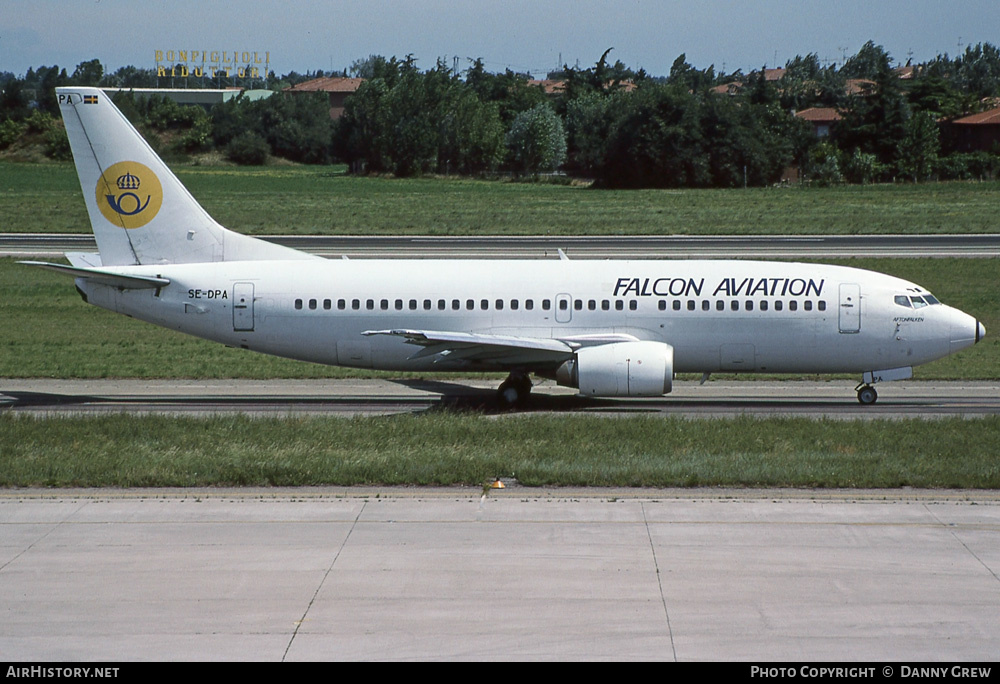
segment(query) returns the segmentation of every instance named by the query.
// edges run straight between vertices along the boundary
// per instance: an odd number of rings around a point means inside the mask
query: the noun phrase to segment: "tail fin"
[[[317,258],[310,255],[229,231],[220,225],[204,210],[101,89],[81,87],[59,87],[56,91],[93,230],[103,266],[143,264],[188,263],[244,260]]]

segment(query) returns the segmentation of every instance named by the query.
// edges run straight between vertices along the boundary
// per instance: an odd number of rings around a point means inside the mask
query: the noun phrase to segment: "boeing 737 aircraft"
[[[941,303],[921,286],[892,276],[842,266],[734,260],[609,261],[543,260],[329,260],[232,232],[215,223],[101,90],[92,88],[64,87],[56,89],[99,254],[66,254],[72,265],[26,262],[70,275],[85,302],[165,327],[237,347],[316,363],[402,371],[502,371],[511,374],[498,389],[501,401],[511,404],[525,400],[531,388],[530,374],[553,379],[591,397],[661,396],[671,391],[674,373],[752,372],[861,374],[856,396],[863,405],[876,402],[875,382],[911,378],[912,368],[972,345],[985,336],[984,326],[973,317]]]

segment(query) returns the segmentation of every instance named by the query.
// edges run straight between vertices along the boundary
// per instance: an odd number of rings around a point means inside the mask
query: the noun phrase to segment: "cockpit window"
[[[930,305],[936,305],[941,303],[932,295],[926,294],[922,296],[914,296],[898,295],[894,296],[894,300],[895,304],[908,308],[921,308]]]

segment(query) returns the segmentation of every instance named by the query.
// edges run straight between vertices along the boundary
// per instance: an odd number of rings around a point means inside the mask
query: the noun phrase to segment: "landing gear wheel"
[[[530,393],[532,385],[530,378],[526,375],[519,375],[511,374],[500,386],[498,390],[498,399],[504,406],[511,407],[522,404],[526,401]]]
[[[863,405],[870,405],[875,403],[878,396],[876,390],[870,385],[863,385],[858,389],[857,394],[858,401]]]

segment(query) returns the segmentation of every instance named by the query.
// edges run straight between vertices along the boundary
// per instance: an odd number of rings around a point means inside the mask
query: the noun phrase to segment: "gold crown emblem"
[[[139,188],[141,184],[140,179],[136,176],[127,172],[117,178],[117,187],[122,190],[135,190]]]

